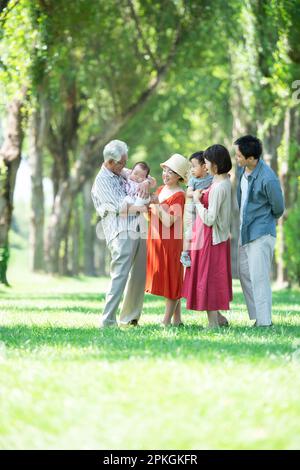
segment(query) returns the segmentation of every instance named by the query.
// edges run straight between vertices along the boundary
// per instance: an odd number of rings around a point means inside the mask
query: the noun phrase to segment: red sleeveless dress
[[[180,257],[183,246],[183,214],[185,199],[185,192],[178,191],[163,202],[164,208],[171,214],[180,216],[170,228],[164,227],[157,215],[150,213],[150,219],[147,246],[147,271],[145,291],[152,294],[175,300],[181,298],[183,278],[183,267],[180,261]],[[163,188],[163,185],[156,192],[157,196]]]

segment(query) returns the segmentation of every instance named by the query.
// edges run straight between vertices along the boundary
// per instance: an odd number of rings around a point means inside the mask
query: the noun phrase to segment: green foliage
[[[51,142],[56,144],[56,151],[66,173],[84,152],[87,142],[91,142],[124,116],[135,105],[154,82],[160,72],[166,67],[167,72],[155,95],[132,116],[117,136],[129,142],[131,161],[149,159],[153,175],[160,178],[159,162],[177,151],[187,156],[196,149],[204,148],[216,141],[230,146],[236,132],[254,132],[269,144],[282,124],[287,109],[293,108],[291,84],[300,77],[299,23],[300,9],[298,0],[242,1],[232,0],[228,1],[148,0],[125,1],[51,0],[43,2],[20,0],[8,12],[4,10],[0,16],[2,24],[0,48],[0,110],[3,114],[5,105],[24,84],[28,87],[27,111],[43,106],[47,111],[47,124],[52,129]],[[53,153],[46,146],[43,150],[46,175],[51,176],[53,168]],[[295,217],[298,209],[294,208],[287,217]]]
[[[5,184],[7,176],[8,169],[1,155],[0,160],[0,195],[2,198],[5,194],[6,189]]]
[[[227,98],[229,81],[219,76],[221,70],[216,66],[207,63],[203,70],[195,68],[177,69],[171,71],[167,82],[143,109],[136,118],[132,119],[123,131],[121,137],[130,143],[130,158],[132,162],[142,159],[147,159],[152,167],[155,176],[160,176],[160,168],[158,164],[173,153],[178,152],[188,156],[196,149],[206,148],[215,138],[223,143],[230,131],[232,123],[228,118],[229,112]]]
[[[284,254],[284,259],[288,272],[288,277],[294,282],[300,285],[300,240],[299,236],[300,218],[300,191],[298,194],[298,198],[294,206],[290,209],[288,213],[288,217],[284,225],[284,229],[286,245],[286,250]],[[300,177],[298,177],[299,185],[300,187]]]
[[[31,64],[31,57],[33,44],[37,33],[32,29],[29,11],[30,0],[19,0],[5,18],[3,27],[1,21],[4,21],[0,14],[1,37],[0,44],[0,55],[1,59],[0,66],[0,107],[5,105],[6,101],[20,91],[21,86],[25,86],[30,87],[29,72]]]
[[[7,276],[6,278],[7,269],[9,258],[9,247],[8,243],[3,246],[0,247],[0,284],[2,283],[7,285]]]
[[[4,239],[4,234],[1,234],[1,238],[3,237],[2,243],[0,247],[0,283],[7,284],[7,279],[6,275],[9,258],[9,245],[5,237]],[[6,182],[8,169],[2,157],[0,155],[0,204],[2,208],[5,204],[7,188]],[[1,232],[3,229],[1,226]]]

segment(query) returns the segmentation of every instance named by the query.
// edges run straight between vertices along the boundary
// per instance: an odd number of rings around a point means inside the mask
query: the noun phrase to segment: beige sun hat
[[[163,168],[165,166],[169,168],[180,176],[186,181],[188,176],[188,172],[190,165],[188,159],[181,155],[182,154],[174,153],[169,159],[159,165]]]

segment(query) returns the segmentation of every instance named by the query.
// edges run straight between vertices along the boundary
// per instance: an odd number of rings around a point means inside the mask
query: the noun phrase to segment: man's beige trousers
[[[108,245],[111,255],[111,260],[110,273],[111,279],[106,298],[106,302],[103,313],[102,322],[103,326],[112,326],[117,324],[116,315],[124,290],[125,290],[123,302],[120,315],[120,324],[128,324],[130,321],[139,319],[142,311],[146,276],[146,240],[140,237],[138,232],[122,232],[114,239]]]

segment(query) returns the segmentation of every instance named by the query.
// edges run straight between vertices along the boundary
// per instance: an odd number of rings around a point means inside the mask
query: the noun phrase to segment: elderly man
[[[95,180],[91,194],[96,209],[101,218],[102,226],[106,241],[111,254],[111,280],[106,299],[102,320],[102,326],[117,326],[116,315],[122,295],[125,289],[123,304],[121,308],[120,325],[137,325],[141,314],[143,304],[146,272],[146,229],[145,218],[140,216],[140,212],[147,212],[147,207],[130,205],[126,202],[125,181],[122,171],[127,161],[128,148],[125,142],[117,140],[112,140],[104,148],[103,154],[104,162]],[[140,185],[140,197],[146,197],[149,193],[150,182],[148,180]]]

